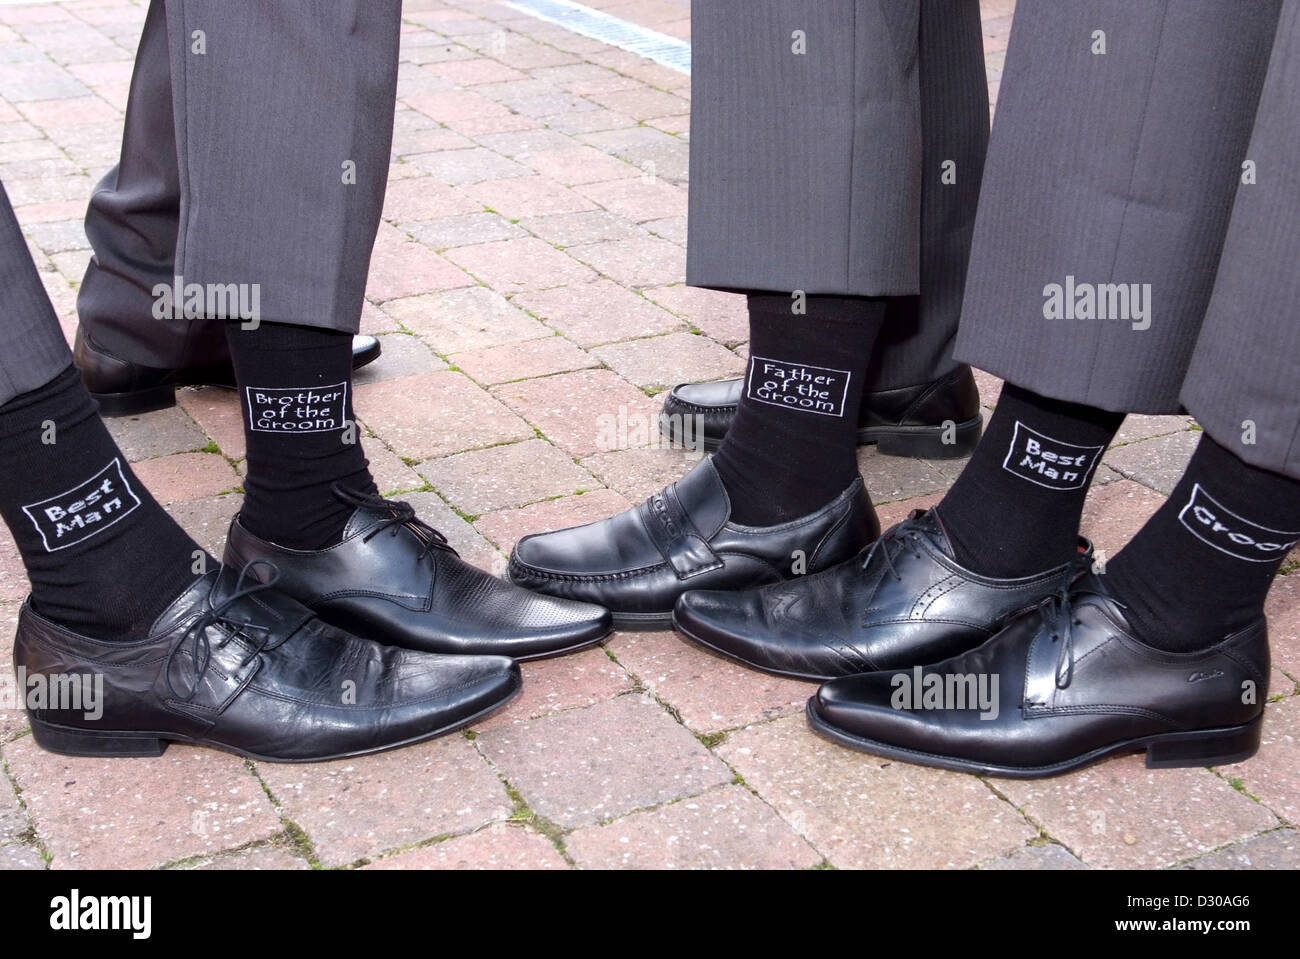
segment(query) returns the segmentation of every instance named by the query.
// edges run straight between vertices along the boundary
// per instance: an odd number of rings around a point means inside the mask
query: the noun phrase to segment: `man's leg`
[[[1078,555],[1078,526],[1087,487],[1126,409],[1172,413],[1213,284],[1212,266],[1218,259],[1276,23],[1277,5],[1210,2],[1133,5],[1107,1],[1075,5],[1028,4],[1017,13],[981,195],[956,356],[1003,376],[1010,384],[977,451],[938,506],[886,533],[866,562],[866,576],[852,570],[726,601],[710,596],[686,596],[677,621],[692,635],[754,666],[822,678],[935,661],[989,639],[1012,617],[1066,585]],[[1102,293],[1088,316],[1050,318],[1044,314],[1045,290],[1076,281]],[[1111,52],[1098,54],[1093,29],[1104,22]],[[1223,22],[1234,23],[1232,44],[1220,44]],[[1098,315],[1113,299],[1125,316]]]
[[[860,409],[855,424],[858,443],[876,443],[882,453],[907,456],[949,457],[969,454],[980,434],[978,393],[968,368],[953,361],[952,354],[988,133],[988,104],[978,3],[973,0],[920,0],[916,56],[921,151],[916,175],[920,192],[919,250],[920,262],[919,295],[887,296],[883,324],[873,347],[869,333],[847,334],[867,362]],[[735,86],[723,84],[717,97],[696,96],[693,122],[705,139],[694,147],[692,190],[706,209],[718,203],[709,196],[717,191],[713,168],[741,162],[767,166],[765,157],[753,158],[753,144],[729,142],[736,132],[719,131],[716,116],[741,110]],[[706,450],[714,450],[734,423],[744,384],[734,381],[680,385],[666,396],[662,423],[669,438],[684,442],[683,424],[699,421]],[[718,87],[714,76],[725,72],[720,31],[711,33],[706,22],[695,37],[697,74],[705,74],[699,85]],[[832,163],[828,155],[839,148],[834,137],[804,136],[789,145],[803,157],[785,170]],[[732,236],[721,231],[693,230],[691,249],[702,259],[749,255],[727,248]],[[755,222],[753,230],[777,233],[834,229],[832,224],[809,219],[777,229]],[[727,22],[727,38],[738,28],[736,15],[700,12]],[[712,268],[705,263],[691,279],[708,284]],[[862,189],[888,189],[870,177],[862,179]],[[876,230],[872,223],[851,223],[849,229]]]
[[[1172,495],[1106,566],[1085,573],[1063,595],[1014,621],[986,645],[928,668],[923,684],[964,675],[998,677],[1002,691],[987,715],[946,702],[932,710],[891,708],[888,672],[828,682],[810,704],[812,724],[834,738],[873,752],[981,772],[1032,776],[1056,773],[1117,752],[1145,749],[1148,766],[1220,765],[1248,758],[1258,747],[1270,672],[1264,599],[1280,564],[1300,539],[1300,468],[1293,456],[1300,409],[1292,388],[1300,342],[1292,316],[1300,287],[1293,265],[1300,256],[1300,192],[1291,171],[1300,152],[1300,127],[1292,108],[1300,86],[1300,4],[1168,4],[1158,15],[1142,149],[1127,154],[1131,221],[1107,232],[1104,205],[1086,222],[1064,221],[1045,234],[1044,244],[1065,250],[1091,232],[1116,237],[1116,265],[1152,282],[1150,323],[1124,324],[1122,332],[1078,334],[1096,340],[1090,371],[1077,371],[1062,352],[1061,378],[1080,400],[1107,391],[1172,413],[1180,402],[1205,419],[1206,431]],[[1037,7],[1032,22],[1039,41],[1065,43],[1080,23],[1062,11],[1058,22]],[[1077,63],[1063,50],[1038,50],[1038,59],[1014,58],[1018,66],[1070,75]],[[1186,218],[1138,201],[1166,195],[1171,183],[1194,205]],[[961,335],[987,351],[979,313]],[[1051,378],[1024,355],[1000,361],[1024,365],[1044,384]],[[991,300],[991,262],[971,282]],[[1043,82],[1030,99],[1053,114],[1053,97]],[[1002,192],[989,220],[1007,217],[1015,201]],[[1093,158],[1082,144],[1066,140],[1085,167]],[[1221,27],[1230,20],[1235,28],[1226,59]],[[1162,361],[1144,340],[1147,334],[1173,357]],[[1171,99],[1169,112],[1152,109],[1160,89]],[[1013,87],[1024,97],[1033,85],[1017,74]],[[1011,324],[997,315],[989,327],[1007,335]],[[1063,188],[1054,200],[1068,204],[1073,190]],[[1003,296],[1025,295],[1012,283]],[[1151,250],[1183,258],[1169,263]],[[1257,179],[1255,168],[1276,174]]]

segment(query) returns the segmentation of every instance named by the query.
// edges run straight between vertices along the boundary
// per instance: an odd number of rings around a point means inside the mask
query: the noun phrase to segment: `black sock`
[[[233,322],[227,326],[227,337],[235,367],[247,443],[247,475],[240,521],[253,534],[284,547],[307,550],[325,548],[338,542],[353,508],[331,492],[335,483],[362,493],[377,493],[352,412],[352,335],[306,326],[263,323],[249,330]]]
[[[1204,433],[1188,466],[1171,495],[1127,545],[1106,564],[1103,580],[1109,591],[1126,607],[1126,617],[1139,639],[1161,649],[1188,652],[1209,647],[1250,624],[1262,614],[1266,595],[1279,567],[1300,537],[1300,481],[1249,465]]]
[[[72,631],[106,641],[143,639],[158,616],[199,575],[217,565],[165,512],[138,480],[100,418],[76,368],[71,366],[48,384],[0,406],[0,512],[13,535],[32,583],[32,609]]]
[[[1006,382],[984,435],[969,462],[936,509],[960,563],[978,573],[993,577],[1010,578],[1035,574],[1067,561],[1074,554],[1084,502],[1090,482],[1106,448],[1125,417],[1121,414],[1043,397]]]
[[[766,526],[802,517],[828,504],[858,476],[855,438],[865,370],[883,319],[884,299],[807,295],[805,315],[791,312],[796,300],[791,294],[754,293],[748,296],[750,324],[750,361],[736,418],[713,460],[732,501],[732,519],[740,524]]]

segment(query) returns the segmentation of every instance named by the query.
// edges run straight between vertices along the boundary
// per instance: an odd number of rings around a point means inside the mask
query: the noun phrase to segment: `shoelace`
[[[894,554],[888,549],[888,544],[897,542],[905,548],[905,540],[914,542],[920,535],[909,523],[921,515],[921,511],[917,510],[910,514],[907,521],[888,531],[877,539],[869,549],[861,564],[862,568],[866,569],[879,549],[884,563],[896,580],[901,582],[902,578],[894,564]]]
[[[414,506],[404,501],[389,500],[379,495],[358,492],[335,483],[331,488],[334,495],[343,502],[354,507],[387,514],[363,537],[363,542],[368,542],[386,530],[394,537],[404,528],[415,534],[422,544],[418,558],[422,559],[436,550],[442,550],[458,556],[458,552],[451,546],[445,536],[417,516]]]
[[[250,561],[241,570],[230,595],[201,614],[169,654],[164,669],[165,680],[172,697],[188,702],[196,695],[212,658],[212,647],[207,635],[207,628],[220,623],[233,631],[217,645],[221,648],[232,636],[251,631],[263,631],[263,638],[251,655],[244,658],[239,665],[241,669],[267,647],[270,636],[270,627],[231,619],[225,615],[234,604],[256,593],[273,587],[280,577],[279,569],[271,562],[259,559]],[[174,658],[187,645],[192,658],[195,674],[192,687],[183,695],[172,682],[171,669]],[[258,565],[267,566],[271,572],[266,581],[252,580],[246,585],[251,570]]]
[[[1052,641],[1060,643],[1055,673],[1055,684],[1058,689],[1065,689],[1071,684],[1075,662],[1074,651],[1074,627],[1080,624],[1073,611],[1072,589],[1079,571],[1087,570],[1091,561],[1087,554],[1080,554],[1076,560],[1077,571],[1071,574],[1060,591],[1045,598],[1040,604],[1044,624],[1049,628]],[[1098,580],[1098,588],[1112,602],[1124,610],[1125,606],[1104,590]]]

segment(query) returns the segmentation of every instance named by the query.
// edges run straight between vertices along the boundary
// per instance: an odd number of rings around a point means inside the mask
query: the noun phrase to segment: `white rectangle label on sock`
[[[1284,532],[1263,527],[1237,515],[1213,499],[1197,482],[1188,501],[1179,513],[1179,521],[1196,537],[1217,550],[1240,559],[1255,562],[1274,562],[1300,542],[1300,532]]]
[[[344,429],[347,393],[347,382],[327,386],[282,388],[265,388],[245,387],[245,395],[250,431],[281,433],[286,435],[335,431]]]
[[[847,391],[851,376],[850,372],[751,355],[747,379],[746,394],[749,399],[790,410],[839,417],[844,415]]]
[[[1003,468],[1025,480],[1050,489],[1067,490],[1080,488],[1087,483],[1104,450],[1104,446],[1080,446],[1057,440],[1034,430],[1017,421]]]
[[[22,508],[41,535],[46,550],[51,552],[70,547],[91,538],[124,518],[141,505],[141,501],[131,488],[124,475],[121,459],[115,459],[89,479],[62,493]]]

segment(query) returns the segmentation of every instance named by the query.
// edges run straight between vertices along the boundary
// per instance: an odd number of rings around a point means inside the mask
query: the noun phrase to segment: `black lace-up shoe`
[[[443,535],[418,518],[411,504],[336,489],[336,493],[356,508],[338,545],[315,551],[286,549],[252,535],[235,517],[228,534],[225,559],[232,566],[265,559],[280,569],[279,589],[310,608],[328,623],[386,644],[429,652],[475,655],[503,655],[522,661],[560,654],[599,642],[613,629],[609,612],[600,606],[533,593],[499,579],[462,560]]]
[[[799,678],[820,679],[936,661],[983,643],[1014,616],[1065,586],[1090,556],[1090,547],[1083,541],[1077,558],[1030,577],[1003,579],[981,576],[958,564],[935,512],[927,510],[895,525],[859,556],[826,571],[758,589],[739,591],[689,591],[677,602],[672,623],[680,632],[713,650],[766,671]]]
[[[434,656],[380,645],[327,625],[306,608],[273,588],[276,571],[245,569],[237,574],[226,566],[198,578],[158,618],[143,641],[104,642],[73,633],[23,606],[13,652],[36,743],[61,754],[114,757],[160,755],[171,741],[213,746],[259,760],[295,762],[349,757],[421,741],[461,727],[510,700],[522,685],[517,665],[507,658]],[[45,690],[77,691],[77,697],[47,694],[42,701],[32,699],[33,677],[42,677]]]
[[[1258,749],[1271,665],[1264,618],[1204,651],[1177,654],[1149,647],[1130,634],[1121,605],[1106,593],[1100,577],[1088,573],[1069,590],[1016,619],[990,641],[973,650],[928,667],[902,672],[889,670],[837,679],[823,685],[807,706],[812,728],[838,742],[885,757],[983,774],[1022,778],[1055,775],[1117,753],[1144,750],[1148,768],[1221,765],[1245,760]]]

